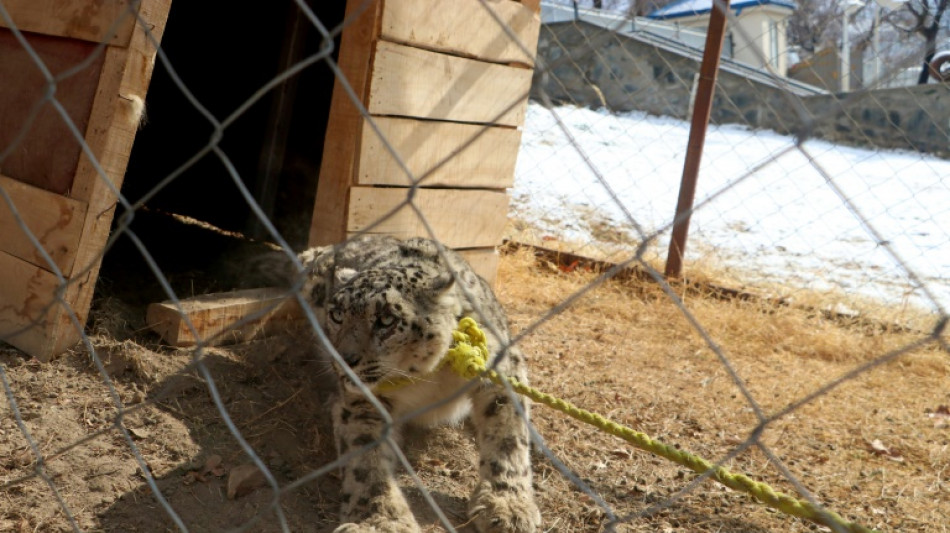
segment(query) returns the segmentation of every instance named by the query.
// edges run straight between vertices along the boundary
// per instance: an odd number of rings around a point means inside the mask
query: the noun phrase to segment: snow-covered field
[[[709,128],[696,194],[697,211],[692,216],[686,257],[706,257],[750,285],[767,283],[860,295],[892,303],[911,304],[929,309],[950,308],[950,161],[907,151],[858,149],[810,139],[798,150],[792,137],[730,125]],[[689,131],[688,122],[636,113],[618,114],[572,107],[558,107],[554,111],[570,132],[570,141],[549,111],[534,103],[529,106],[516,175],[511,214],[547,235],[574,242],[591,243],[601,235],[577,213],[594,213],[613,228],[626,233],[636,242],[659,232],[656,246],[665,258]],[[615,200],[595,175],[600,174],[617,196]],[[925,288],[913,282],[916,275]]]

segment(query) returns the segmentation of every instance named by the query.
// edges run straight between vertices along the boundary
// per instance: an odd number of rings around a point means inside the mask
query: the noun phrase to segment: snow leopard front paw
[[[538,529],[541,523],[540,513],[535,503],[532,491],[528,490],[523,491],[503,492],[493,491],[489,482],[482,481],[471,498],[469,513],[477,530],[481,533],[533,533]]]
[[[394,520],[391,518],[379,516],[357,523],[345,523],[338,526],[332,533],[418,533],[421,531],[419,527],[413,519],[403,520]]]

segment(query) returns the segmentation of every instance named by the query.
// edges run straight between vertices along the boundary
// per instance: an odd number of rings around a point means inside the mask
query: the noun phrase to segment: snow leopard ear
[[[334,277],[336,284],[340,285],[344,284],[355,277],[359,273],[356,269],[351,268],[339,267],[334,270]]]
[[[401,242],[398,246],[403,257],[418,257],[431,259],[439,257],[438,248],[434,241],[419,237],[413,237]]]
[[[455,278],[451,272],[444,272],[430,279],[427,285],[427,289],[432,293],[441,294],[449,290],[455,284]]]

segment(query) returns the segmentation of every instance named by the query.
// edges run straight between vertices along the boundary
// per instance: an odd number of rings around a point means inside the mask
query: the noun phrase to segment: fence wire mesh
[[[854,12],[833,6],[881,56],[850,62],[857,82],[822,69],[820,52],[792,66],[786,52],[787,22],[751,8],[730,12],[685,255],[684,280],[663,276],[706,34],[702,17],[671,21],[584,6],[541,3],[542,24],[531,93],[503,95],[498,120],[528,99],[505,233],[508,243],[495,287],[530,367],[531,384],[869,527],[905,531],[946,531],[950,522],[948,343],[944,330],[950,298],[950,165],[947,161],[950,97],[937,63],[929,84],[899,85],[899,74],[941,58],[926,47],[893,47],[894,34],[870,35],[887,15],[873,5]],[[122,192],[100,166],[57,88],[107,53],[103,44],[61,72],[51,72],[1,0],[0,20],[45,80],[43,92],[20,96],[32,106],[26,122],[1,126],[14,133],[0,150],[0,170],[44,110],[53,109],[111,191],[118,211],[106,248],[78,268],[94,271],[106,257],[88,326],[65,298],[78,276],[65,276],[30,227],[29,205],[15,205],[5,180],[0,187],[11,230],[26,236],[56,280],[49,306],[67,310],[83,342],[50,363],[39,363],[10,348],[0,349],[0,381],[4,390],[0,435],[0,529],[16,531],[332,531],[339,523],[342,465],[375,449],[390,449],[398,466],[397,480],[424,530],[471,530],[466,512],[468,495],[476,484],[478,451],[462,427],[419,429],[402,425],[343,362],[301,294],[288,291],[305,309],[303,329],[222,347],[201,340],[195,348],[170,349],[145,328],[144,304],[167,299],[180,309],[183,298],[255,282],[241,278],[248,255],[179,240],[167,226],[192,219],[173,212],[182,205],[230,203],[249,216],[248,231],[292,259],[301,249],[308,226],[240,171],[247,154],[227,143],[228,135],[279,93],[294,107],[313,95],[285,90],[288,81],[320,68],[337,82],[407,178],[404,198],[355,233],[367,232],[408,210],[425,236],[444,240],[420,204],[427,173],[415,175],[396,138],[387,138],[338,65],[339,36],[376,2],[364,1],[346,17],[332,18],[314,4],[299,0],[282,6],[320,42],[270,76],[248,71],[257,84],[248,97],[223,86],[194,90],[156,38],[156,69],[176,94],[174,116],[200,116],[205,140],[195,147],[173,134],[158,141],[170,155],[145,187],[136,184],[135,152]],[[808,531],[822,527],[774,512],[741,495],[537,406],[529,421],[536,498],[546,531]],[[381,413],[388,431],[337,458],[329,412],[337,384],[329,360],[335,360]],[[229,179],[213,196],[195,197],[193,168],[214,168]],[[498,26],[484,29],[515,42],[518,34],[496,14],[501,0],[478,0]],[[239,41],[253,31],[203,20],[211,39]],[[141,17],[136,1],[114,23]],[[136,221],[159,217],[158,229]],[[415,415],[440,407],[423,402]],[[233,325],[235,330],[268,310]]]

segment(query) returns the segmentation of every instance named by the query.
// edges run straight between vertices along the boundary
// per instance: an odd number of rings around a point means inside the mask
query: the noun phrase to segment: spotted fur
[[[459,421],[468,415],[475,429],[479,454],[479,480],[470,500],[470,512],[478,532],[533,532],[540,526],[540,515],[534,501],[527,426],[519,410],[527,415],[528,405],[492,385],[479,385],[460,397],[449,399],[465,382],[446,368],[433,373],[452,342],[451,333],[461,317],[470,316],[484,326],[491,351],[497,351],[510,340],[505,315],[488,285],[458,255],[446,249],[444,258],[433,241],[419,238],[402,241],[389,237],[363,236],[334,247],[314,248],[299,256],[307,270],[303,291],[338,353],[361,382],[371,388],[382,381],[405,376],[424,377],[420,382],[390,392],[375,392],[386,412],[380,412],[338,364],[340,395],[332,411],[339,454],[356,453],[343,469],[341,519],[337,532],[415,532],[420,530],[393,475],[398,463],[392,448],[402,423],[428,424]],[[527,382],[524,360],[518,347],[510,347],[498,367],[504,373]],[[387,418],[397,421],[387,433]],[[387,434],[394,440],[376,445]]]

